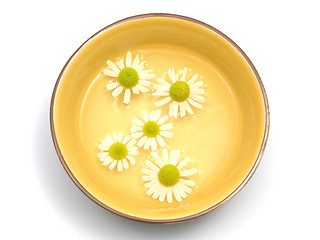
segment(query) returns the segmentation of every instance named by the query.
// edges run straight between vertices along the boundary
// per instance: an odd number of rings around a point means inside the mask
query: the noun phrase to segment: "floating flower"
[[[188,81],[186,81],[186,76],[188,69],[184,68],[182,75],[179,80],[177,75],[175,73],[174,69],[169,69],[168,72],[169,77],[173,83],[170,83],[163,79],[158,77],[157,81],[161,84],[155,84],[154,87],[157,91],[151,94],[157,96],[164,96],[164,98],[154,103],[157,107],[162,106],[172,101],[170,105],[169,112],[169,116],[177,118],[178,116],[185,117],[187,112],[193,115],[194,113],[190,106],[191,105],[197,108],[202,108],[202,104],[205,99],[202,95],[206,92],[202,87],[204,86],[203,81],[197,81],[200,75],[196,74]]]
[[[125,138],[123,133],[113,133],[113,136],[109,135],[105,137],[97,147],[102,151],[98,155],[100,161],[102,161],[104,166],[108,166],[111,171],[116,165],[118,171],[122,171],[124,167],[125,170],[129,168],[128,160],[132,165],[136,162],[133,156],[138,155],[138,147],[134,145],[136,144],[136,140],[131,138],[130,135],[125,136]]]
[[[168,151],[165,147],[162,152],[162,158],[156,153],[152,151],[151,155],[155,163],[155,164],[148,160],[144,161],[147,168],[142,169],[143,176],[142,177],[142,181],[145,181],[146,192],[148,196],[151,196],[155,199],[159,198],[161,202],[166,198],[168,203],[173,202],[173,195],[177,201],[183,201],[181,200],[193,191],[190,187],[195,186],[195,182],[191,180],[185,179],[185,177],[188,177],[197,173],[197,169],[193,168],[192,169],[184,170],[184,167],[189,163],[191,159],[187,157],[183,161],[179,162],[180,156],[180,150],[171,150],[170,157]]]
[[[146,111],[142,112],[143,121],[136,119],[131,120],[136,125],[130,128],[132,133],[131,135],[133,138],[140,139],[137,144],[139,148],[140,147],[144,146],[144,150],[148,150],[150,146],[153,151],[157,150],[157,141],[160,146],[164,147],[166,145],[163,137],[167,138],[172,137],[172,132],[167,130],[174,128],[172,123],[164,123],[170,118],[166,115],[161,117],[161,110],[151,111],[149,117]]]
[[[125,61],[122,57],[116,64],[109,60],[107,62],[108,67],[102,71],[103,73],[108,76],[115,78],[112,82],[107,84],[106,89],[108,90],[112,90],[112,96],[117,97],[124,89],[124,98],[123,102],[128,105],[131,95],[131,89],[133,94],[139,94],[140,92],[144,93],[149,92],[148,86],[151,84],[149,80],[155,78],[155,74],[150,70],[144,70],[145,61],[141,61],[138,54],[132,62],[132,56],[131,52],[127,52]]]

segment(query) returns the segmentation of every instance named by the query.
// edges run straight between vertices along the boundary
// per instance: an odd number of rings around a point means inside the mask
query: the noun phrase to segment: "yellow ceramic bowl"
[[[66,171],[74,182],[89,198],[102,207],[116,214],[133,220],[156,223],[170,223],[188,220],[205,214],[219,207],[235,195],[249,180],[259,164],[267,140],[269,125],[269,114],[266,94],[258,73],[245,53],[229,38],[211,26],[193,19],[181,16],[165,14],[148,14],[128,18],[115,23],[99,31],[84,43],[67,62],[58,79],[52,96],[51,115],[51,127],[53,139],[58,155]],[[107,78],[100,73],[106,66],[106,60],[124,56],[128,50],[142,55],[147,62],[149,69],[153,69],[157,76],[161,76],[170,68],[181,69],[188,66],[192,71],[200,73],[206,85],[206,100],[202,110],[197,110],[196,115],[183,120],[174,120],[173,138],[166,143],[173,148],[183,149],[183,154],[192,158],[192,165],[200,171],[193,179],[198,184],[183,202],[162,203],[147,196],[141,178],[141,169],[148,152],[143,153],[137,157],[137,163],[124,172],[111,171],[102,165],[97,156],[98,151],[97,146],[103,137],[114,131],[122,131],[129,134],[131,118],[140,116],[142,109],[150,110],[154,108],[154,103],[148,95],[135,95],[128,106],[122,104],[120,99],[115,99],[105,89]]]

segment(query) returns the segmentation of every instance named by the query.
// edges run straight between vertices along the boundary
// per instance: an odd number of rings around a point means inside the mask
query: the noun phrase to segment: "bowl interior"
[[[206,27],[190,21],[169,17],[146,17],[123,22],[101,32],[85,44],[75,55],[64,71],[56,92],[53,108],[53,119],[56,142],[67,167],[77,184],[101,205],[130,216],[152,220],[165,220],[181,218],[198,213],[218,204],[235,191],[248,175],[255,164],[263,142],[266,122],[265,104],[261,88],[255,74],[246,60],[233,45],[220,35]],[[193,179],[197,184],[192,193],[181,202],[162,203],[147,196],[141,178],[141,170],[144,161],[150,152],[144,151],[136,158],[137,163],[121,173],[103,166],[97,157],[97,146],[106,135],[116,131],[121,131],[129,135],[132,117],[141,117],[141,111],[155,109],[154,103],[158,98],[147,95],[134,95],[128,107],[122,103],[122,97],[114,98],[105,89],[108,78],[102,75],[102,69],[106,67],[106,59],[114,61],[119,57],[124,57],[129,50],[134,54],[140,54],[147,63],[147,67],[154,70],[157,76],[166,78],[166,72],[169,68],[182,69],[186,67],[191,69],[190,77],[195,73],[199,73],[206,84],[206,101],[202,110],[196,110],[196,116],[185,119],[170,119],[174,123],[173,138],[166,143],[171,148],[181,149],[184,155],[193,159],[190,166],[198,168],[199,172]],[[164,107],[162,112],[167,113],[168,109]]]

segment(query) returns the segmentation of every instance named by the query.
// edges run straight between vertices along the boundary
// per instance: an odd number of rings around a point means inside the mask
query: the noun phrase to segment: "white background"
[[[0,6],[0,77],[1,81],[0,92],[1,121],[0,128],[1,151],[0,182],[1,186],[0,211],[0,239],[195,239],[320,239],[319,228],[320,201],[319,192],[320,177],[319,137],[320,133],[319,100],[320,74],[320,8],[315,1],[200,1],[176,1],[172,0],[148,1],[133,0],[129,1],[1,1]],[[244,50],[255,65],[265,85],[270,102],[271,126],[268,144],[260,166],[247,186],[227,204],[210,214],[193,221],[171,225],[157,225],[143,224],[120,218],[100,208],[83,195],[71,181],[60,164],[52,144],[49,128],[49,102],[54,85],[60,71],[71,54],[89,37],[97,31],[115,21],[129,16],[148,12],[164,12],[180,14],[201,20],[219,29],[232,39]]]

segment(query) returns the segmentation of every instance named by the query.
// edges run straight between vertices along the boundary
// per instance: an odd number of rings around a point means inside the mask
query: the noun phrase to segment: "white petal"
[[[153,111],[155,110],[151,111],[149,118],[150,121],[154,121],[154,119],[155,111]]]
[[[116,73],[119,74],[120,72],[119,68],[112,62],[109,60],[108,59],[107,64],[111,70],[112,70]]]
[[[130,155],[135,156],[139,155],[139,152],[137,151],[128,151],[128,155],[126,156]]]
[[[166,96],[164,97],[169,96],[169,92],[155,92],[151,94],[154,96]]]
[[[121,59],[120,60],[116,62],[116,64],[119,68],[120,69],[126,68],[125,67],[123,58]]]
[[[108,147],[109,148],[111,144],[108,144],[108,143],[104,138],[101,142],[101,146],[102,145],[107,148],[108,151]]]
[[[142,178],[142,181],[149,181],[156,180],[156,176],[155,175],[153,176],[147,175],[149,176],[142,176],[141,180]]]
[[[117,165],[117,169],[118,171],[122,171],[123,169],[122,161],[118,161]]]
[[[136,71],[139,72],[144,68],[145,61],[141,61],[137,67],[136,66]]]
[[[133,94],[139,94],[139,88],[138,90],[137,86],[133,86],[135,87],[132,87]]]
[[[169,101],[170,103],[171,97],[166,97],[162,99],[156,102],[155,101],[155,106],[159,107],[164,105],[168,103]]]
[[[186,75],[188,70],[189,69],[185,68],[183,69],[183,73],[180,79],[180,81],[185,81]]]
[[[122,86],[118,86],[117,88],[113,90],[112,95],[114,97],[116,97],[122,92],[123,88]]]
[[[179,106],[178,102],[175,102],[175,101],[171,103],[169,111],[169,116],[177,118],[178,112],[178,104]]]
[[[169,89],[171,87],[170,83],[169,83],[163,79],[161,78],[157,78],[157,81],[161,84],[167,86]]]
[[[128,148],[128,152],[131,152],[138,151],[138,146],[135,146]]]
[[[150,188],[158,183],[157,179],[154,178],[154,179],[149,182],[148,182],[144,184],[145,188]]]
[[[163,147],[165,146],[165,142],[161,136],[159,135],[157,135],[156,138],[160,146]]]
[[[169,69],[168,72],[169,77],[172,81],[173,83],[176,82],[176,78],[174,69]]]
[[[119,83],[117,82],[113,82],[108,84],[107,83],[106,90],[112,90],[119,86]]]
[[[179,182],[180,182],[187,186],[195,186],[195,182],[191,180],[188,180],[181,178],[180,177]]]
[[[157,122],[159,119],[161,115],[161,110],[158,110],[154,111],[154,114],[153,121]]]
[[[138,54],[137,54],[133,62],[131,67],[135,69],[136,69],[140,62],[140,59]]]
[[[192,94],[191,93],[190,98],[198,102],[202,103],[206,100],[205,99],[203,96],[195,95],[197,94]]]
[[[103,164],[104,166],[108,166],[113,160],[111,157],[107,157],[106,159],[105,157]]]
[[[147,195],[149,196],[153,194],[154,192],[154,188],[149,188],[146,192]]]
[[[136,163],[135,158],[129,155],[126,156],[126,157],[130,162],[132,165]]]
[[[173,132],[165,131],[160,131],[159,133],[161,136],[171,138],[173,134],[171,133]]]
[[[157,189],[156,187],[152,196],[153,199],[157,199],[158,198],[160,194],[161,186],[159,183],[157,186]]]
[[[150,117],[150,121],[154,121],[157,122],[161,114],[161,110],[153,110],[152,112],[151,110]]]
[[[148,150],[151,144],[151,138],[148,138],[144,146],[144,149],[147,150]]]
[[[172,123],[168,123],[160,126],[160,130],[168,130],[173,128],[173,124]]]
[[[156,151],[157,149],[157,142],[155,137],[151,138],[151,147],[152,151]]]
[[[199,81],[195,83],[190,86],[190,89],[194,89],[204,86],[204,82],[203,81]]]
[[[178,202],[182,201],[179,190],[178,190],[176,186],[173,186],[172,188],[173,194],[175,198]]]
[[[154,72],[151,70],[142,70],[141,69],[140,74],[149,74]]]
[[[117,142],[118,142],[118,134],[115,132],[112,133],[114,141]]]
[[[141,91],[143,93],[149,92],[149,89],[138,83],[136,86],[140,92]]]
[[[185,117],[186,115],[185,100],[184,102],[180,102],[179,104],[180,114],[181,117]]]
[[[159,168],[150,161],[148,160],[146,160],[145,163],[145,165],[151,169],[152,170],[156,172],[159,172],[161,170]]]
[[[171,150],[170,154],[169,163],[175,166],[176,166],[179,160],[180,156],[180,151],[178,150]]]
[[[126,59],[126,67],[131,67],[132,65],[132,56],[131,52],[127,52]]]
[[[145,136],[143,137],[138,141],[137,145],[138,147],[142,147],[146,142],[148,138],[149,137]]]
[[[165,115],[161,117],[157,123],[160,125],[161,125],[169,119],[170,118],[166,115]]]
[[[169,164],[169,154],[167,149],[165,147],[162,152],[162,157],[164,165]]]
[[[143,168],[141,170],[142,173],[150,176],[156,176],[157,174],[158,173],[154,171],[149,169]]]
[[[177,184],[181,190],[189,194],[192,192],[192,189],[180,182],[177,183]]]
[[[124,168],[124,169],[128,169],[129,167],[129,165],[126,159],[122,159],[122,164]]]
[[[187,195],[179,183],[178,182],[175,186],[179,194],[182,198],[186,198],[187,196]]]
[[[169,164],[172,164],[173,159],[175,158],[176,151],[177,150],[173,149],[170,151],[169,160]]]
[[[98,153],[98,157],[101,158],[105,158],[109,156],[108,152],[100,152],[102,153]]]
[[[109,159],[110,157],[111,159],[111,157],[107,155],[108,156],[100,157],[99,156],[99,160],[102,162],[103,162]]]
[[[117,160],[113,160],[113,162],[109,165],[109,169],[112,170],[117,164]]]
[[[109,147],[108,147],[103,144],[99,144],[98,147],[100,150],[107,151],[109,150]]]
[[[124,100],[123,103],[128,104],[130,100],[131,93],[130,89],[126,89],[125,92],[124,96]]]
[[[180,161],[179,165],[176,167],[180,170],[186,166],[190,161],[191,159],[188,157],[186,158],[181,162]]]
[[[190,86],[191,85],[198,79],[199,75],[197,73],[187,82],[189,85]]]
[[[118,135],[118,140],[117,138],[118,142],[122,142],[124,136],[122,132],[121,131]]]
[[[134,126],[130,128],[130,131],[133,132],[142,131],[142,127],[138,126]]]
[[[126,144],[127,148],[128,148],[132,147],[137,141],[134,139],[132,139]]]
[[[155,162],[160,168],[164,166],[164,164],[159,155],[155,152],[151,152],[151,155]]]
[[[189,104],[187,101],[184,101],[184,104],[186,111],[192,115],[194,114],[194,113]]]
[[[108,69],[104,69],[103,72],[104,74],[112,77],[118,77],[119,74],[118,73],[113,71],[113,70]]]
[[[108,145],[109,146],[113,144],[114,142],[113,138],[109,135],[108,134],[105,138],[105,140]]]
[[[110,147],[114,142],[112,137],[110,136],[112,135],[107,135],[101,142],[102,144],[108,147]]]
[[[151,84],[151,82],[146,80],[140,80],[137,82],[143,86],[150,86]]]
[[[157,186],[154,191],[154,195],[153,193],[152,198],[157,199],[159,197],[161,188],[162,186],[159,184],[157,184]]]
[[[101,144],[107,147],[111,147],[109,146],[113,143],[109,144],[109,142],[107,140],[103,139],[101,142]]]
[[[164,201],[165,197],[167,192],[166,187],[162,186],[160,188],[160,192],[159,201],[162,202]]]
[[[169,93],[170,89],[171,88],[166,85],[162,85],[154,84],[153,87],[156,91],[157,92],[165,92]]]
[[[147,189],[149,190],[145,193],[149,196],[154,193],[155,193],[155,192],[159,187],[160,185],[161,184],[157,183],[155,184],[149,189]]]
[[[183,177],[187,177],[193,175],[197,173],[197,169],[193,168],[191,169],[185,170],[180,172],[180,176]]]
[[[202,105],[201,104],[196,102],[190,98],[188,98],[187,101],[193,106],[200,109],[202,108]]]
[[[190,93],[193,94],[204,94],[205,92],[205,90],[201,88],[197,88],[199,89],[190,89]]]
[[[167,201],[168,203],[172,203],[173,200],[172,195],[172,187],[168,187],[167,190]]]
[[[140,120],[135,118],[131,120],[133,121],[132,122],[137,125],[143,127],[144,125],[144,123]]]
[[[143,73],[139,75],[139,79],[144,80],[149,80],[155,78],[155,74],[151,73]]]
[[[146,111],[142,111],[142,116],[145,123],[149,121],[148,115]]]

